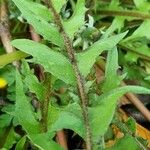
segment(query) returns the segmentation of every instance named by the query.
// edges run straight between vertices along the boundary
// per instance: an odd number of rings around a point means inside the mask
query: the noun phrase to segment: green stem
[[[46,73],[45,76],[44,84],[45,88],[45,97],[42,103],[41,111],[42,113],[42,121],[41,119],[42,132],[47,132],[48,126],[48,112],[49,108],[48,110],[49,106],[49,101],[51,93],[51,75],[48,73]]]
[[[143,20],[148,19],[150,19],[150,14],[143,13],[135,11],[129,11],[123,10],[125,11],[113,10],[99,10],[98,12],[97,10],[97,14],[109,16],[120,16],[131,17],[138,18]]]
[[[72,0],[70,0],[70,4],[71,4],[73,12],[75,9],[75,2]]]
[[[135,53],[141,58],[145,60],[150,61],[150,57],[139,52],[133,49],[127,47],[123,44],[120,43],[118,46],[124,50],[127,51],[131,51]]]

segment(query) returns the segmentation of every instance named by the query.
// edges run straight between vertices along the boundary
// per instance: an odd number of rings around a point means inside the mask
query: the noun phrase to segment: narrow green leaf
[[[56,150],[62,150],[64,149],[60,147],[60,145],[53,141],[52,140],[50,136],[46,133],[42,133],[44,134],[34,134],[29,136],[29,139],[33,142],[35,146],[39,148],[41,150],[51,150],[49,149]]]
[[[146,38],[144,39],[140,38],[136,39],[138,40],[132,41],[132,39],[130,43],[129,41],[127,42],[119,44],[122,45],[125,49],[129,49],[131,51],[127,51],[127,54],[125,56],[126,61],[135,62],[137,62],[138,58],[142,57],[143,56],[150,60],[150,49],[146,42]],[[135,45],[136,43],[136,47]],[[138,41],[139,40],[141,41]]]
[[[96,60],[97,57],[105,50],[109,50],[113,48],[127,33],[128,32],[125,32],[111,37],[109,38],[103,39],[96,42],[90,47],[85,51],[77,54],[77,57],[79,68],[83,76],[86,77],[90,71],[90,70],[94,64]]]
[[[62,47],[63,47],[63,41],[62,37],[59,32],[57,28],[57,27],[52,24],[49,23],[42,18],[40,14],[40,16],[33,11],[29,4],[27,5],[28,2],[25,0],[13,0],[13,1],[19,9],[21,12],[23,16],[28,22],[28,23],[32,25],[36,31],[38,33],[43,36],[46,40],[48,40],[54,44],[59,46]]]
[[[67,20],[63,22],[64,26],[65,29],[71,39],[73,39],[74,35],[74,33],[76,33],[83,24],[84,26],[85,20],[85,13],[87,9],[85,7],[85,0],[77,0],[77,3],[75,7],[73,15]]]
[[[58,0],[52,0],[53,5],[57,12],[57,13],[61,13],[60,12],[62,8],[64,4],[65,6],[66,0],[62,0],[58,2]]]
[[[148,37],[146,38],[150,39],[150,35],[149,34],[150,30],[149,25],[150,27],[150,20],[145,20],[133,33],[133,34],[121,42],[123,42],[123,43],[128,41],[129,43],[129,41],[137,38],[141,39],[139,38]]]
[[[133,0],[137,8],[142,12],[149,12],[150,8],[150,2],[145,0]]]
[[[124,17],[116,16],[113,21],[109,28],[108,28],[102,37],[105,38],[106,38],[110,35],[116,30],[118,30],[120,32],[124,25],[124,20],[127,18]]]
[[[39,82],[36,76],[32,74],[26,76],[24,81],[26,85],[27,85],[30,90],[30,92],[35,93],[38,99],[38,100],[42,101],[44,98],[44,94],[45,90],[43,85]]]
[[[27,133],[31,133],[35,134],[40,132],[40,129],[39,124],[36,120],[33,113],[31,106],[31,105],[26,97],[24,93],[22,80],[20,75],[17,69],[16,71],[16,99],[15,110],[15,114],[18,120],[20,125],[22,125],[23,128]]]
[[[23,136],[16,145],[15,150],[23,150],[24,148],[24,147],[26,140],[26,136]]]
[[[136,120],[133,118],[132,117],[128,118],[128,119],[125,124],[126,124],[127,127],[132,133],[136,133],[136,126],[137,128]]]
[[[108,51],[108,55],[107,59],[106,66],[105,76],[106,78],[112,75],[115,76],[116,76],[117,73],[116,72],[119,67],[118,64],[118,54],[117,47],[114,47],[112,50]]]
[[[36,62],[37,63],[42,65],[46,71],[51,73],[53,75],[62,80],[68,84],[73,84],[76,82],[74,72],[71,65],[69,61],[66,57],[59,53],[54,51],[46,46],[42,44],[30,40],[24,39],[20,39],[12,41],[12,45],[17,48],[31,55],[35,58]]]
[[[123,86],[125,87],[121,87],[114,89],[107,93],[100,96],[99,98],[104,101],[109,98],[114,98],[118,99],[118,98],[126,93],[131,92],[131,93],[144,94],[150,94],[150,89],[145,88],[140,86]],[[99,103],[100,102],[101,104],[101,101],[97,102]]]
[[[0,66],[3,66],[13,62],[14,61],[21,60],[19,59],[26,58],[28,55],[29,57],[29,55],[23,52],[19,51],[17,51],[7,54],[0,55]]]
[[[11,127],[11,128],[7,134],[5,141],[5,145],[4,143],[3,148],[10,149],[11,149],[16,142],[17,140],[17,136],[15,132],[13,127]]]
[[[60,113],[61,110],[58,108],[54,106],[50,105],[49,104],[48,117],[48,129],[50,129],[54,123],[58,120]]]
[[[131,92],[139,94],[150,94],[150,90],[143,87],[133,86],[126,86],[124,87],[120,87],[113,90],[102,95],[98,98],[100,100],[96,103],[95,103],[94,107],[90,108],[90,122],[92,131],[93,139],[94,142],[98,142],[96,141],[100,138],[99,137],[103,136],[106,131],[107,131],[108,127],[112,120],[115,110],[118,99],[123,95],[128,92]],[[98,114],[100,115],[97,115]]]
[[[30,67],[28,63],[25,59],[23,59],[21,65],[21,71],[19,72],[21,72],[23,76],[31,75],[32,74],[33,76],[33,71],[34,70],[30,69]]]
[[[104,82],[102,87],[102,91],[103,93],[108,92],[108,91],[113,89],[117,87],[120,83],[120,79],[118,75],[117,76],[117,71],[119,67],[118,62],[118,52],[116,47],[115,46],[112,50],[108,51],[107,62],[106,61],[105,77]],[[114,79],[116,80],[111,80]]]
[[[124,58],[126,58],[124,59],[128,62],[134,63],[137,63],[139,56],[139,55],[134,52],[130,51],[128,51]],[[137,49],[136,48],[136,50],[137,50]]]

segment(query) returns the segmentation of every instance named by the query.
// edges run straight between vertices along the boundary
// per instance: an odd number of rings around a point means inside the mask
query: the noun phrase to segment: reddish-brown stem
[[[56,139],[57,143],[58,143],[65,149],[63,150],[68,150],[67,142],[66,137],[64,131],[65,130],[61,130],[56,132],[58,133],[55,135],[57,135]]]
[[[144,105],[135,95],[131,93],[128,93],[124,95],[131,101],[133,105],[137,106],[136,107],[143,115],[149,122],[150,120],[150,112]],[[126,85],[123,81],[121,85],[123,86],[127,86]]]
[[[33,41],[40,42],[41,40],[40,36],[35,32],[34,28],[30,25],[29,28],[29,32],[30,30],[31,37]]]

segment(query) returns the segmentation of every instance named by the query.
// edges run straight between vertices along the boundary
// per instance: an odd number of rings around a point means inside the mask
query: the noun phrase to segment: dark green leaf
[[[72,40],[74,36],[74,33],[78,31],[81,26],[84,25],[85,21],[84,22],[85,18],[85,14],[86,10],[85,5],[85,0],[77,0],[77,3],[75,7],[73,15],[68,20],[64,21],[64,27],[66,31]]]
[[[9,131],[5,141],[5,145],[4,143],[3,148],[10,149],[11,149],[14,144],[15,144],[17,140],[17,136],[13,128],[13,126]]]
[[[13,117],[7,114],[1,114],[0,117],[0,128],[8,127],[10,125],[12,118]]]

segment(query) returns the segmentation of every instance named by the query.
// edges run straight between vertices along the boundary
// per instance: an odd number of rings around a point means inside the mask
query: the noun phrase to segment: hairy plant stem
[[[76,58],[75,57],[74,51],[71,40],[70,39],[65,31],[63,26],[61,20],[60,16],[56,11],[51,0],[45,0],[45,2],[48,7],[52,11],[54,18],[56,24],[63,37],[66,51],[67,51],[68,55],[69,58],[75,73],[76,78],[77,82],[78,90],[81,101],[82,113],[83,113],[84,123],[86,131],[86,148],[87,150],[91,150],[92,148],[91,135],[91,131],[89,123],[88,106],[88,98],[86,93],[85,90],[84,82],[81,74],[78,67]]]
[[[42,121],[41,119],[42,132],[47,132],[48,124],[48,113],[49,101],[51,94],[51,75],[48,73],[46,73],[45,76],[44,84],[45,88],[45,95],[44,100],[43,100],[41,109],[42,113]]]
[[[143,20],[148,19],[150,19],[150,15],[145,13],[146,14],[135,11],[126,11],[112,10],[100,10],[96,12],[98,13],[97,14],[109,16],[118,16],[133,17],[138,18]]]

